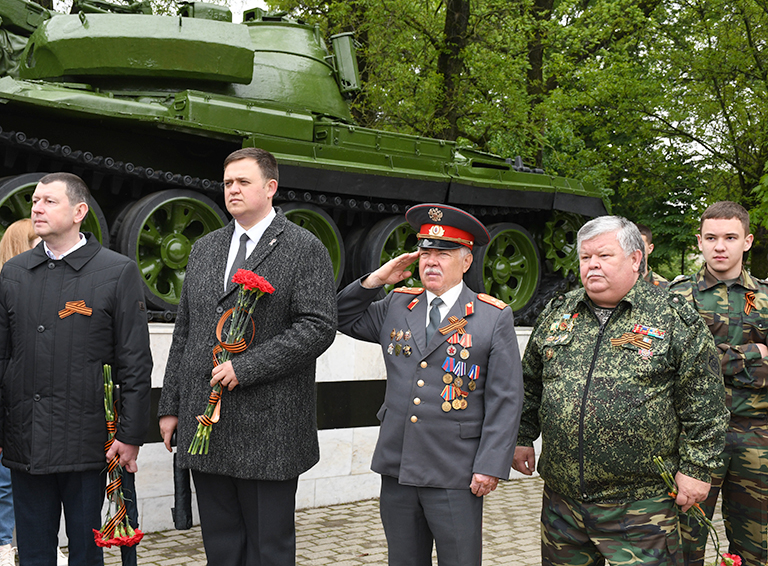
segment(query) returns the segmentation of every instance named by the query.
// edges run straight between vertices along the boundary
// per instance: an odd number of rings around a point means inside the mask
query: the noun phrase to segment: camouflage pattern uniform
[[[753,277],[745,269],[730,289],[704,267],[697,275],[677,277],[669,290],[683,295],[699,312],[711,331],[720,354],[726,392],[726,402],[731,414],[722,466],[713,473],[713,486],[708,499],[702,506],[711,518],[721,487],[723,494],[723,515],[730,545],[729,552],[742,557],[744,566],[765,566],[768,562],[768,363],[759,353],[756,343],[766,344],[768,329],[768,284]],[[688,555],[688,564],[703,565],[706,533],[692,525],[694,539],[699,538]]]
[[[647,282],[662,289],[666,289],[670,286],[670,282],[662,276],[656,273],[649,269],[647,274],[642,278]]]
[[[651,458],[660,455],[671,469],[706,482],[718,464],[728,420],[717,352],[701,318],[685,301],[638,280],[602,326],[583,288],[553,299],[540,316],[531,336],[523,360],[525,395],[518,445],[530,447],[541,432],[543,441],[538,470],[548,486],[542,513],[542,555],[544,564],[600,564],[605,558],[613,564],[677,564],[679,533],[674,503]],[[640,541],[636,548],[626,542],[636,536]],[[579,531],[582,538],[564,536]],[[577,516],[588,516],[581,525]]]

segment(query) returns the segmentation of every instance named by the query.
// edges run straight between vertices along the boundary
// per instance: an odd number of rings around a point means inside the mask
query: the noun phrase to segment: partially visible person
[[[652,271],[649,266],[649,255],[653,252],[654,248],[652,232],[648,226],[639,223],[635,223],[641,234],[644,245],[644,262],[642,267],[643,271],[643,279],[647,282],[664,289],[668,288],[669,282],[666,278]]]
[[[12,490],[10,469],[0,464],[0,566],[13,566],[15,562],[15,550],[12,545],[14,526],[13,494]],[[0,270],[7,260],[23,252],[31,249],[40,242],[40,238],[35,234],[32,219],[22,219],[13,223],[8,227],[0,240]]]
[[[684,300],[645,283],[640,276],[644,247],[638,228],[625,218],[609,216],[592,219],[577,234],[581,279],[584,287],[552,299],[538,319],[523,357],[525,396],[514,469],[531,476],[535,464],[533,442],[541,434],[543,443],[538,469],[545,482],[542,512],[542,563],[551,566],[576,566],[607,563],[626,566],[678,566],[680,562],[678,505],[684,511],[707,497],[711,472],[718,466],[728,417],[716,348],[701,318]],[[654,463],[653,456],[661,456],[674,476],[680,491],[673,500]]]
[[[722,493],[722,509],[730,553],[741,556],[744,566],[765,566],[768,562],[768,358],[768,283],[754,277],[744,268],[743,256],[753,244],[748,211],[734,201],[720,201],[707,208],[701,218],[698,245],[706,264],[696,275],[677,277],[670,286],[670,292],[679,293],[698,311],[711,331],[718,349],[725,383],[727,407],[730,411],[730,421],[721,466],[715,470],[709,496],[701,506],[711,518],[719,494]],[[694,524],[690,524],[691,532],[683,531],[687,550],[687,566],[703,565],[707,532]]]
[[[103,397],[103,364],[111,364],[116,372],[115,382],[121,386],[122,414],[115,441],[106,456],[108,462],[114,455],[129,472],[137,471],[136,458],[149,426],[151,357],[142,282],[136,262],[102,247],[92,234],[79,232],[91,198],[86,184],[71,173],[51,173],[41,179],[33,192],[31,216],[36,233],[44,243],[7,261],[0,272],[0,442],[3,464],[11,468],[20,563],[26,566],[49,566],[56,563],[57,537],[62,506],[65,516],[70,563],[79,566],[103,566],[103,552],[94,542],[93,529],[100,528],[106,475],[104,444],[107,438]]]

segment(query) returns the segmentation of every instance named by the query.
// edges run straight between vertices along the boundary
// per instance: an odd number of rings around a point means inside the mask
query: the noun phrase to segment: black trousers
[[[295,532],[295,500],[298,478],[284,481],[247,480],[224,476],[192,471],[200,515],[203,540],[209,566],[295,566],[296,547]]]
[[[62,505],[64,509],[70,564],[80,566],[103,566],[103,550],[95,545],[93,530],[101,527],[101,513],[107,475],[98,471],[71,472],[41,475],[33,475],[12,469],[12,480],[14,495],[14,508],[20,564],[27,566],[55,566],[57,559],[58,534]]]
[[[436,547],[439,566],[480,566],[482,547],[482,520],[483,498],[473,495],[469,488],[461,490],[400,485],[397,478],[382,475],[380,513],[388,545],[388,566],[431,566],[433,542]]]

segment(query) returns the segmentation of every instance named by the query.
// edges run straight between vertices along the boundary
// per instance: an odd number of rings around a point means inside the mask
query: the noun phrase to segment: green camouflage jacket
[[[738,280],[729,290],[725,283],[719,281],[705,268],[695,275],[677,277],[668,290],[681,295],[698,310],[712,333],[721,357],[722,372],[724,377],[728,407],[733,415],[744,417],[765,417],[768,410],[768,361],[760,356],[756,343],[766,344],[768,329],[768,284],[751,276],[747,271],[743,270]]]
[[[529,446],[542,433],[542,450],[538,470],[550,488],[561,494],[585,502],[623,503],[659,496],[666,488],[651,458],[661,456],[670,468],[703,481],[710,481],[710,472],[718,465],[728,419],[718,358],[713,341],[700,317],[685,301],[638,280],[609,318],[602,330],[583,288],[553,299],[541,314],[529,340],[523,360],[525,394],[518,445]]]

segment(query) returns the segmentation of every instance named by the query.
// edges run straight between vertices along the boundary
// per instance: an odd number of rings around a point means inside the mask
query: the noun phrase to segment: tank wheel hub
[[[185,269],[192,246],[188,238],[183,233],[172,233],[166,235],[162,240],[160,247],[161,257],[166,266],[175,269]]]

